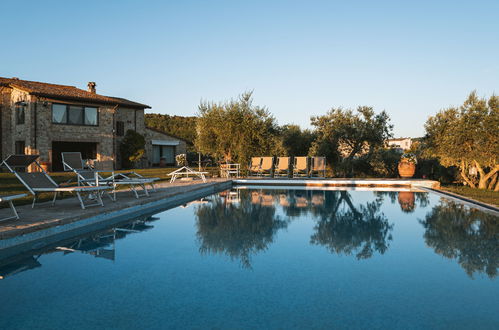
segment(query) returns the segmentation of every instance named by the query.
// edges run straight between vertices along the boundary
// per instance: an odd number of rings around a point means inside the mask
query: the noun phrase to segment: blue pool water
[[[428,193],[410,192],[233,189],[151,216],[144,216],[105,230],[68,240],[39,251],[0,262],[0,329],[78,329],[101,328],[129,329],[198,328],[400,328],[499,329],[499,217]]]

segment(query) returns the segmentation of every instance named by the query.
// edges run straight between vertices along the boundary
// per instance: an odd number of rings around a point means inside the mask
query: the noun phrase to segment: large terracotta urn
[[[411,178],[414,176],[416,169],[416,164],[412,162],[401,160],[398,165],[398,170],[400,177],[405,178]]]

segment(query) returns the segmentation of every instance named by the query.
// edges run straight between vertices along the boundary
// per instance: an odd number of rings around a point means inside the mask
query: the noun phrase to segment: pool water
[[[206,328],[404,328],[499,329],[499,218],[492,213],[487,213],[429,193],[415,192],[232,189],[150,216],[142,216],[115,227],[65,241],[33,254],[25,254],[0,264],[0,329],[68,329],[109,328],[123,329]]]

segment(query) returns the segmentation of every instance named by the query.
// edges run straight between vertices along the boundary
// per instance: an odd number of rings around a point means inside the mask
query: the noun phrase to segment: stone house
[[[146,137],[146,153],[144,165],[152,165],[155,159],[153,159],[155,145],[170,145],[170,149],[164,148],[165,152],[185,153],[185,142],[165,134],[152,133],[145,127],[144,112],[150,106],[121,98],[101,95],[96,93],[96,84],[92,82],[88,83],[88,89],[84,90],[71,86],[21,80],[17,78],[0,78],[0,156],[2,160],[10,154],[39,154],[41,162],[53,171],[62,171],[61,153],[66,151],[81,152],[84,159],[95,159],[99,161],[113,161],[116,169],[121,168],[119,146],[127,130],[134,130]]]
[[[410,149],[412,145],[412,139],[410,138],[396,138],[392,139],[388,139],[386,142],[387,147],[390,148],[394,149],[400,152],[403,152]]]
[[[164,163],[167,165],[175,165],[175,156],[179,154],[186,154],[187,145],[186,141],[180,138],[170,135],[168,135],[161,131],[150,127],[146,127],[145,134],[147,143],[146,146],[146,154],[149,155],[148,160],[150,166],[158,166],[163,159]]]

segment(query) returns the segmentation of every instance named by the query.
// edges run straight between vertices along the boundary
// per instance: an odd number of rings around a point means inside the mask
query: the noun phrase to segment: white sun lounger
[[[0,166],[5,167],[18,178],[18,179],[34,197],[32,204],[32,208],[35,206],[38,195],[43,192],[54,193],[52,204],[55,205],[56,200],[58,193],[65,192],[75,193],[83,210],[89,206],[104,206],[101,197],[101,192],[111,188],[106,186],[85,187],[81,186],[60,186],[47,174],[37,161],[39,155],[9,155],[0,165]],[[38,172],[20,172],[15,169],[19,168],[24,168],[25,170],[33,164]],[[86,204],[85,201],[92,201]]]
[[[19,219],[19,216],[15,207],[13,204],[13,200],[25,197],[28,194],[16,194],[18,195],[0,196],[0,203],[5,202],[7,202],[9,205],[14,215],[9,217],[1,218],[0,221],[5,221],[13,219]]]
[[[64,168],[65,171],[73,171],[77,176],[78,185],[94,186],[103,185],[107,185],[113,187],[112,192],[107,195],[112,199],[110,200],[116,201],[116,187],[125,185],[130,187],[136,198],[142,196],[137,189],[137,187],[142,188],[144,196],[149,196],[147,185],[151,185],[152,191],[155,191],[154,182],[160,179],[158,178],[145,178],[134,172],[124,173],[114,173],[114,169],[112,167],[98,171],[92,168],[85,168],[80,152],[63,152],[61,154]],[[106,172],[112,172],[111,176],[104,178],[99,174],[105,171]]]
[[[180,177],[184,175],[188,177],[190,176],[188,175],[194,175],[200,177],[205,184],[207,182],[205,176],[208,172],[205,172],[195,171],[190,168],[186,166],[184,166],[168,174],[168,176],[172,176],[171,177],[170,183],[173,183],[179,177]]]

